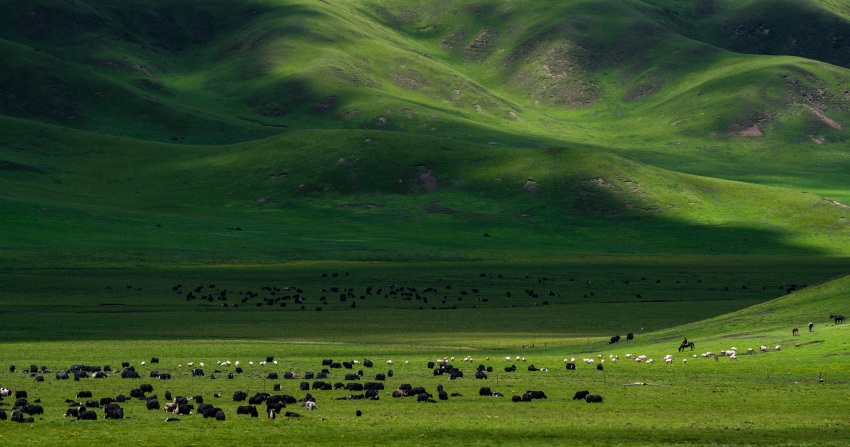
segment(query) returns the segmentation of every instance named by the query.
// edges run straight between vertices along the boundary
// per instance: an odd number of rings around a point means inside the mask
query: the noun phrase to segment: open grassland
[[[45,408],[32,425],[0,421],[0,445],[83,445],[117,443],[359,445],[846,445],[850,429],[850,351],[846,326],[828,319],[847,312],[850,261],[850,162],[846,134],[850,119],[850,8],[838,1],[745,0],[502,1],[254,0],[96,2],[0,2],[0,313],[0,387],[25,392]],[[162,405],[166,395],[197,396],[225,410],[226,422],[189,414],[172,423],[137,399],[124,402],[124,420],[81,421],[61,416],[82,389],[98,398],[126,395],[143,383],[152,383]],[[316,397],[318,411],[290,404],[303,417],[253,418],[236,414],[235,391]],[[362,383],[393,370],[378,400],[344,399],[361,391],[300,389],[307,372],[321,372],[323,359],[362,362],[351,369],[330,369],[330,383]],[[431,403],[390,396],[402,383],[460,394]],[[55,374],[80,364],[111,368],[106,379],[57,380]],[[442,358],[465,373],[453,381],[426,365]],[[580,389],[604,396],[601,405],[571,399]],[[511,402],[530,389],[545,391],[547,399]],[[141,379],[120,379],[123,361],[139,371]],[[695,351],[676,352],[683,336],[696,343]],[[493,367],[485,379],[474,379],[476,366]],[[709,355],[737,347],[737,359]],[[169,382],[150,377],[152,370],[173,375]],[[482,386],[505,396],[480,396]],[[362,368],[362,379],[344,379]],[[11,396],[0,407],[11,413]]]
[[[543,335],[536,324],[558,308],[538,309],[535,314],[504,310],[515,318],[511,324],[527,329],[525,336],[501,329],[506,322],[486,311],[468,315],[465,321],[441,326],[399,309],[373,309],[370,316],[313,320],[299,338],[285,335],[290,325],[283,312],[278,313],[280,331],[256,338],[209,338],[240,324],[211,318],[198,336],[170,335],[169,328],[183,321],[197,321],[202,313],[187,302],[185,318],[176,318],[173,311],[139,319],[153,335],[148,339],[114,340],[107,334],[134,330],[119,319],[98,332],[111,339],[9,342],[0,357],[2,386],[27,391],[29,400],[40,399],[45,412],[32,424],[4,423],[3,440],[8,445],[61,442],[72,445],[178,435],[189,445],[239,441],[265,444],[297,439],[309,445],[428,445],[438,442],[491,445],[534,445],[568,443],[582,445],[843,445],[848,433],[846,386],[849,361],[845,326],[817,320],[812,333],[805,328],[808,316],[822,314],[845,303],[846,277],[719,318],[656,332],[636,331],[635,339],[608,345],[608,336],[580,339],[568,331]],[[221,422],[198,415],[180,416],[181,421],[168,423],[162,410],[145,410],[145,402],[133,398],[123,404],[125,420],[104,420],[101,410],[97,421],[78,421],[61,415],[81,390],[91,390],[95,399],[128,394],[141,383],[152,383],[161,403],[167,390],[175,396],[198,396],[224,410],[228,420]],[[236,414],[235,391],[315,397],[319,410],[309,411],[297,403],[285,408],[303,417],[270,420],[262,416],[265,404],[259,405],[260,419]],[[364,383],[392,369],[378,400],[345,399],[361,391],[299,389],[305,373],[322,371],[322,360],[360,361],[349,369],[330,369],[329,382]],[[143,378],[123,379],[115,372],[105,379],[55,380],[52,374],[78,364],[122,369],[121,362],[128,362]],[[436,398],[438,384],[454,397],[434,403],[415,402],[416,397],[390,398],[390,390],[407,383],[423,387]],[[443,358],[466,373],[455,381],[435,374],[426,364]],[[572,400],[573,394],[583,389],[604,396],[601,405]],[[526,402],[510,401],[528,390],[543,390],[548,398]],[[698,350],[678,353],[676,348],[684,330]],[[21,368],[46,366],[45,382],[37,382]],[[562,312],[564,327],[583,326],[582,316]],[[403,327],[379,322],[370,339],[361,326],[387,320],[403,320]],[[701,356],[734,348],[738,350],[737,360]],[[476,366],[492,367],[485,380],[473,378]],[[173,374],[169,382],[149,378],[150,371]],[[502,393],[505,397],[480,396],[481,386]],[[492,333],[475,333],[475,324],[487,321]],[[344,380],[343,375],[363,371],[362,380]],[[329,333],[343,335],[336,340],[314,341]],[[578,363],[575,372],[564,369],[565,359]],[[643,355],[655,361],[638,363],[628,358]],[[803,328],[799,336],[790,335],[791,323]],[[537,339],[533,347],[522,349],[519,342]],[[191,367],[204,369],[204,376],[192,376]],[[237,365],[223,363],[240,361],[243,372],[234,374]],[[255,330],[265,326],[257,312]],[[295,372],[295,379],[283,379],[284,372]],[[504,372],[505,366],[517,365],[516,372]],[[369,369],[362,364],[368,358],[376,364]],[[669,365],[662,360],[668,354],[675,356]],[[17,365],[17,373],[8,372],[9,364]],[[262,365],[269,355],[276,361]],[[280,380],[266,378],[276,372]]]

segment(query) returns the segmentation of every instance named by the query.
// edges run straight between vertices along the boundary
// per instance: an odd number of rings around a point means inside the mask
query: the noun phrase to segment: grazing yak
[[[251,405],[249,406],[241,406],[237,407],[237,415],[243,414],[248,415],[252,417],[258,417],[258,412],[255,406]]]
[[[124,412],[122,408],[118,404],[110,403],[104,407],[104,417],[107,419],[124,419]]]
[[[603,400],[602,396],[598,395],[592,395],[590,394],[586,396],[585,401],[588,403],[601,403],[604,401]]]
[[[96,420],[97,418],[97,413],[93,411],[80,411],[77,418],[79,420]]]

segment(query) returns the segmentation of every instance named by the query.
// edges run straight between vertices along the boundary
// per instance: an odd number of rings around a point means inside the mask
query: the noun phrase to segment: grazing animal
[[[794,326],[792,329],[792,336],[794,336],[798,335],[799,330],[797,326]]]
[[[77,419],[80,420],[96,420],[97,418],[97,413],[93,411],[81,411],[83,412],[79,412]]]
[[[586,398],[589,394],[589,391],[583,390],[585,391],[580,391],[576,392],[573,398],[573,400],[582,400]]]
[[[252,406],[241,406],[237,407],[237,415],[243,414],[248,415],[252,417],[258,417],[258,412],[255,406],[251,405]]]
[[[308,401],[304,404],[306,410],[317,410],[317,406],[315,402],[313,401]]]
[[[604,401],[603,400],[602,396],[598,395],[587,395],[585,399],[586,403],[601,403]]]

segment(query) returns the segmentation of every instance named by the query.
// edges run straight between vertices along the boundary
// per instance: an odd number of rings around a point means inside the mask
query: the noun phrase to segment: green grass
[[[789,325],[803,325],[813,313],[820,314],[842,304],[847,277],[739,312],[668,331],[637,333],[635,340],[608,346],[606,337],[591,337],[587,342],[569,334],[528,349],[519,349],[520,335],[498,332],[476,340],[474,331],[444,332],[445,336],[432,339],[435,326],[418,318],[407,319],[402,311],[387,309],[372,311],[409,323],[401,327],[372,330],[397,341],[373,342],[358,335],[361,318],[316,320],[310,327],[319,334],[332,328],[344,328],[345,340],[319,342],[313,334],[302,341],[280,332],[261,341],[252,338],[214,339],[166,335],[155,340],[32,341],[7,343],[0,364],[47,366],[53,372],[74,364],[115,365],[128,360],[143,376],[153,369],[175,375],[171,382],[153,381],[155,394],[200,395],[227,411],[228,421],[215,423],[197,416],[182,417],[179,423],[165,423],[163,412],[145,410],[142,401],[124,403],[126,420],[85,422],[61,418],[67,397],[73,399],[79,390],[91,390],[96,398],[121,394],[149,380],[84,379],[80,382],[57,381],[48,374],[44,383],[35,383],[27,374],[0,372],[4,386],[27,390],[31,399],[38,397],[47,412],[32,425],[5,424],[4,441],[10,445],[37,442],[89,443],[92,439],[138,439],[172,433],[203,432],[203,439],[186,441],[192,445],[238,438],[255,443],[272,443],[283,437],[302,436],[312,445],[344,442],[372,444],[431,444],[435,440],[476,444],[542,444],[569,440],[578,444],[677,445],[720,443],[728,445],[775,445],[780,444],[841,445],[846,434],[845,403],[840,397],[847,369],[845,328],[816,320],[815,330],[792,338]],[[370,358],[376,367],[365,369],[364,379],[391,368],[396,374],[385,383],[389,389],[406,382],[434,391],[439,383],[449,392],[464,395],[434,404],[418,404],[412,398],[394,399],[382,391],[380,401],[336,401],[353,393],[346,391],[313,391],[320,409],[314,413],[293,405],[286,409],[304,414],[304,418],[271,420],[235,416],[236,404],[229,399],[234,391],[271,392],[272,383],[282,383],[281,393],[302,396],[297,380],[266,380],[268,372],[318,372],[325,357],[340,360]],[[675,348],[683,330],[699,347],[695,353],[739,347],[739,360],[692,358],[689,352],[678,354]],[[454,381],[434,376],[424,363],[451,356],[467,376]],[[159,318],[136,317],[150,330],[173,328],[180,315],[170,312]],[[571,400],[573,392],[584,389],[603,395],[606,402],[597,406]],[[508,399],[529,389],[544,390],[549,399],[515,404]],[[224,377],[234,366],[215,366],[216,361],[240,360],[246,371],[230,381]],[[480,363],[495,368],[487,380],[476,380],[468,375]],[[191,377],[186,363],[205,364],[205,377]],[[481,385],[506,394],[502,399],[477,395]],[[604,372],[581,362],[581,358],[606,359]],[[132,326],[113,318],[111,327],[97,332],[132,330]],[[571,372],[563,369],[563,358],[577,357],[579,370]],[[627,353],[655,359],[652,365],[627,360]],[[579,316],[565,316],[565,326],[582,324]],[[502,373],[503,366],[517,363],[517,373]],[[341,381],[342,370],[332,370],[330,381]],[[270,354],[280,363],[258,366]],[[159,365],[141,365],[152,356],[160,357]],[[660,358],[673,353],[676,361],[667,366]],[[505,356],[526,356],[526,361],[504,361]],[[549,372],[526,372],[530,363]],[[219,322],[208,320],[207,328],[225,327]],[[758,352],[760,344],[770,345],[770,352]],[[758,353],[751,356],[742,352],[752,346]],[[454,329],[471,326],[467,323],[445,326]],[[490,319],[493,326],[502,327],[500,320]],[[252,330],[262,330],[262,323],[254,323]],[[525,319],[514,312],[515,323]],[[198,317],[206,312],[191,311]]]
[[[843,445],[848,434],[844,388],[848,369],[845,327],[832,325],[827,316],[845,311],[850,251],[850,161],[846,152],[849,111],[848,8],[839,1],[470,1],[209,1],[197,6],[165,0],[102,4],[82,2],[2,2],[0,11],[0,303],[3,313],[0,385],[29,391],[47,410],[33,425],[2,422],[3,445],[121,442],[167,438],[191,445],[234,442],[363,445]],[[421,404],[382,393],[380,401],[341,401],[345,391],[318,392],[320,410],[297,420],[236,418],[232,391],[271,391],[267,371],[319,371],[321,358],[358,359],[369,357],[382,373],[394,359],[391,389],[405,382],[464,394],[447,402]],[[87,423],[63,419],[64,401],[86,387],[100,397],[127,394],[137,380],[35,381],[8,364],[63,370],[76,363],[117,365],[127,360],[147,375],[152,355],[175,380],[155,383],[156,394],[221,394],[228,421],[216,424],[195,415],[173,425],[135,401],[125,404],[127,420]],[[253,367],[229,381],[224,366],[216,379],[190,377],[186,363],[225,360],[259,361],[271,354],[279,366]],[[662,363],[684,335],[697,343],[698,353],[739,347],[739,361],[678,356],[672,366]],[[426,361],[473,356],[458,382],[434,376]],[[607,358],[603,372],[586,365],[566,372],[563,358]],[[541,388],[550,399],[526,404],[510,402],[510,395]],[[580,388],[606,396],[602,406],[571,401]],[[516,373],[502,373],[507,356],[528,356]],[[486,382],[470,378],[478,362],[494,367]],[[263,286],[300,289],[305,303],[296,305],[292,290],[274,294]],[[477,396],[482,384],[506,394],[501,400]],[[608,346],[609,337],[630,332],[636,340]],[[816,330],[791,337],[790,328],[811,322]],[[285,393],[302,396],[297,381],[282,381]],[[648,355],[653,365],[628,362],[625,354]],[[742,354],[763,344],[772,347],[769,353]],[[202,284],[198,299],[186,301],[187,292]],[[530,373],[528,363],[551,371]]]

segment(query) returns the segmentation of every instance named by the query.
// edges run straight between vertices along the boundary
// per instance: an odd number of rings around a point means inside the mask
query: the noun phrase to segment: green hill
[[[4,2],[0,7],[0,48],[4,69],[0,77],[0,121],[4,219],[1,224],[11,263],[29,257],[36,247],[79,262],[109,248],[111,262],[122,263],[126,245],[151,250],[175,246],[216,256],[250,247],[243,261],[273,259],[272,253],[334,259],[421,258],[478,259],[600,253],[846,256],[848,245],[848,158],[845,139],[850,85],[841,31],[849,25],[846,7],[835,3],[697,1],[693,4],[644,1],[495,2],[481,1],[396,3],[372,1],[205,2],[201,5],[159,0],[104,5],[83,0],[71,2]],[[350,241],[319,251],[303,251],[314,238]],[[222,228],[245,227],[241,234],[229,233],[224,248],[209,248]],[[209,223],[205,232],[185,223],[200,219]],[[792,13],[805,18],[792,26],[786,17]]]

